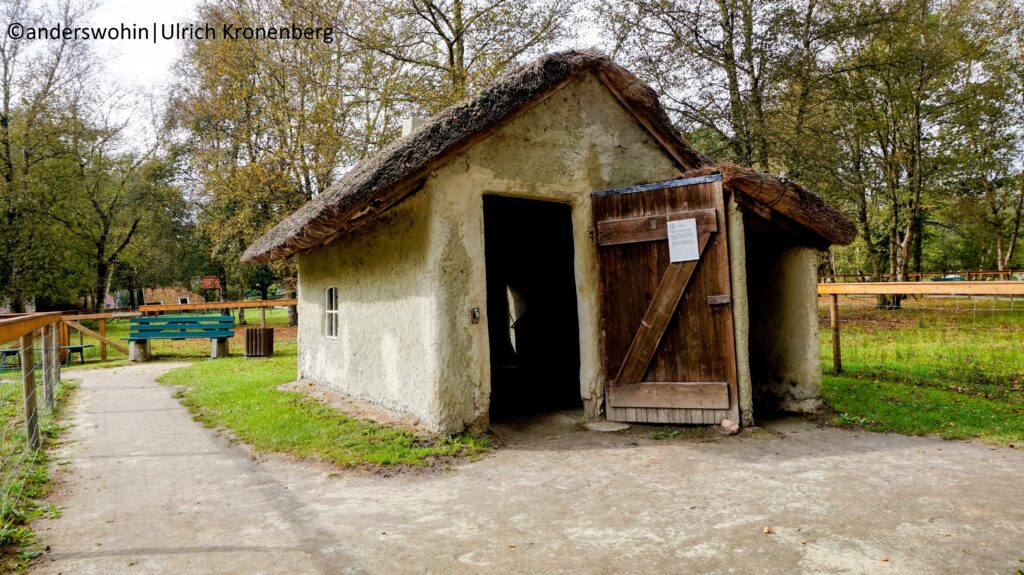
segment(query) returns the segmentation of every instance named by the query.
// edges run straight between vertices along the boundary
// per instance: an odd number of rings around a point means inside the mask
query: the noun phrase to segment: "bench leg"
[[[228,338],[216,338],[211,340],[211,359],[216,359],[222,357],[227,357],[229,353]]]
[[[134,362],[139,362],[146,361],[150,355],[150,340],[143,340],[141,341],[129,341],[129,361]]]

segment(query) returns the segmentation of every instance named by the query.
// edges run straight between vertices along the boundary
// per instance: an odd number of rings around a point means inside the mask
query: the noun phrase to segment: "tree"
[[[395,105],[384,95],[374,100],[366,96],[365,84],[378,71],[350,53],[350,46],[340,41],[329,43],[304,41],[264,42],[231,42],[207,41],[193,43],[177,66],[180,78],[168,110],[168,127],[176,132],[175,147],[183,160],[189,197],[195,209],[199,235],[208,242],[207,250],[220,269],[225,291],[230,277],[244,295],[253,270],[239,261],[244,248],[282,218],[332,185],[339,168],[375,148],[380,124],[395,130],[398,124],[388,111]],[[337,3],[252,3],[239,0],[205,3],[198,9],[203,20],[210,23],[255,24],[271,21],[296,22],[320,21],[330,24],[340,21]],[[274,272],[282,276],[294,276],[294,267],[287,263],[277,263]],[[363,134],[352,139],[346,134]]]
[[[51,298],[61,291],[67,277],[58,266],[42,266],[44,247],[53,247],[53,239],[44,236],[27,211],[32,180],[40,164],[50,158],[59,148],[53,144],[61,137],[61,123],[54,118],[60,115],[62,103],[90,73],[93,60],[84,41],[66,38],[38,44],[23,40],[16,40],[5,34],[0,41],[0,175],[2,179],[2,197],[0,201],[0,236],[5,256],[0,259],[0,299],[7,299],[15,311],[25,310],[26,301],[34,296]],[[4,0],[0,5],[4,22],[21,22],[27,27],[35,23],[59,21],[72,28],[87,16],[90,6],[69,0],[40,9],[23,0]]]
[[[32,209],[46,220],[53,222],[69,236],[66,243],[69,252],[79,251],[91,272],[90,301],[94,312],[102,311],[116,270],[130,245],[141,235],[141,230],[164,213],[164,205],[179,192],[169,183],[174,172],[155,155],[156,145],[140,153],[127,150],[122,145],[127,122],[113,123],[109,121],[113,114],[111,108],[120,107],[122,100],[116,95],[98,103],[91,102],[89,90],[83,89],[78,97],[67,104],[64,130],[66,136],[62,151],[47,162],[47,170],[41,171]]]
[[[550,47],[571,38],[573,14],[580,0],[521,1],[498,0],[387,0],[355,3],[349,14],[357,23],[345,32],[360,47],[380,53],[398,63],[406,64],[414,68],[408,89],[409,99],[428,112],[436,111],[462,99],[472,92],[487,85],[496,77],[517,63],[547,51]]]
[[[731,159],[742,164],[768,169],[771,165],[773,140],[769,135],[770,116],[780,90],[780,75],[783,63],[791,59],[794,29],[791,23],[799,10],[788,2],[748,0],[627,0],[623,2],[604,0],[597,7],[607,30],[615,39],[615,55],[653,84],[687,131],[699,130],[705,136],[702,143],[712,157]],[[813,15],[816,3],[812,0],[804,11]],[[814,49],[808,45],[806,52],[811,55]]]
[[[915,0],[895,3],[889,18],[878,23],[869,41],[854,47],[849,56],[849,82],[857,87],[858,100],[849,103],[856,108],[869,134],[868,157],[881,185],[878,196],[884,202],[890,272],[897,281],[906,279],[909,268],[920,269],[923,237],[932,211],[950,196],[947,180],[957,169],[985,170],[965,154],[953,154],[953,150],[965,151],[964,130],[992,111],[986,107],[1005,108],[1009,103],[1005,98],[1006,91],[996,78],[984,70],[986,62],[1003,59],[997,48],[998,31],[996,13],[1005,6],[997,2],[982,6],[976,2],[954,1],[940,3]]]

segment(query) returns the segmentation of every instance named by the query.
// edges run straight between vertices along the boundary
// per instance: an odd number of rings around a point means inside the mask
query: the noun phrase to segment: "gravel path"
[[[775,421],[766,432],[708,443],[676,439],[655,441],[638,432],[612,433],[578,431],[568,415],[554,416],[526,430],[510,431],[512,444],[479,461],[450,470],[385,477],[274,457],[254,458],[248,450],[197,424],[155,377],[176,365],[155,363],[74,373],[84,381],[70,411],[74,424],[62,449],[53,502],[64,509],[61,517],[35,523],[49,550],[32,568],[37,574],[198,573],[609,573],[1015,573],[1024,558],[1024,451],[979,444],[818,428],[800,420]]]

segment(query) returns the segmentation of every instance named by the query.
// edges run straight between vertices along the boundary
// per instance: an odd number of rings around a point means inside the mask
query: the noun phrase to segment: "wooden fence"
[[[82,335],[95,339],[99,347],[100,361],[107,361],[108,347],[128,356],[128,349],[124,344],[107,338],[106,333],[107,322],[111,320],[138,317],[146,315],[168,312],[201,311],[235,309],[259,309],[261,326],[266,327],[266,309],[270,308],[297,305],[297,299],[277,299],[275,300],[252,300],[221,302],[212,302],[188,304],[166,304],[140,306],[137,311],[124,311],[105,313],[77,313],[60,316],[60,323],[57,329],[61,350],[61,361],[64,362],[70,345],[70,330],[74,329]],[[93,330],[81,324],[82,320],[92,320],[97,322],[97,329]]]
[[[837,374],[842,372],[839,301],[839,296],[950,296],[990,296],[1011,298],[1024,295],[1024,281],[977,281],[973,282],[869,282],[847,283],[818,283],[818,296],[829,297],[829,320],[833,358],[833,371]]]
[[[974,270],[970,271],[930,272],[907,272],[908,281],[926,281],[949,277],[958,277],[968,281],[992,279],[1003,280],[1010,280],[1017,275],[1024,275],[1024,270]],[[859,273],[839,274],[824,276],[819,279],[822,283],[863,282],[871,282],[874,278],[873,274]],[[894,274],[884,273],[879,276],[884,281],[889,281],[895,278]]]
[[[44,433],[51,420],[60,389],[59,343],[57,338],[61,313],[0,314],[0,404],[3,408],[0,412],[0,497],[5,513],[0,514],[0,533],[11,529],[16,516],[6,512],[19,507],[19,500],[26,496],[25,483],[32,465],[36,463],[43,444]],[[43,396],[37,400],[37,385],[41,380]]]
[[[142,313],[149,313],[175,311],[194,311],[228,309],[245,309],[256,308],[263,309],[275,307],[293,306],[298,304],[297,299],[277,299],[273,300],[249,300],[229,302],[207,302],[203,303],[146,305],[140,306],[137,310]]]
[[[260,309],[260,327],[266,327],[266,308],[294,306],[298,304],[297,299],[277,299],[275,300],[250,300],[230,302],[212,302],[189,304],[144,305],[139,307],[139,312],[144,314],[181,311],[196,311],[230,309]]]

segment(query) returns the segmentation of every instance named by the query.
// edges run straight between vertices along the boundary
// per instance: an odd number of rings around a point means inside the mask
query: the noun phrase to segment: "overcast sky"
[[[181,51],[181,41],[161,41],[156,43],[141,41],[97,41],[94,46],[104,62],[111,76],[127,87],[139,87],[149,90],[156,89],[170,79],[170,67]],[[141,27],[151,27],[154,22],[161,24],[195,21],[193,15],[197,0],[166,0],[159,2],[132,0],[101,0],[92,20],[95,25],[104,26],[137,25]]]
[[[139,101],[159,102],[166,88],[173,80],[171,67],[182,51],[182,41],[161,39],[157,42],[138,40],[94,40],[92,46],[99,57],[112,84],[119,85]],[[200,0],[98,0],[89,24],[100,27],[136,26],[152,30],[153,24],[194,23],[196,7]],[[145,110],[146,106],[130,105],[125,106],[133,110],[130,115],[133,135],[130,139],[140,144],[152,137],[154,113]],[[598,44],[600,40],[598,32],[585,26],[574,44],[585,47]],[[54,6],[58,0],[43,0]],[[158,98],[148,99],[148,94],[155,94]]]
[[[141,41],[97,41],[95,47],[114,78],[129,86],[135,86],[153,89],[170,80],[170,67],[181,51],[182,42],[161,40],[156,43]],[[199,0],[164,0],[160,2],[133,0],[100,0],[91,22],[99,26],[137,25],[141,27],[151,27],[153,23],[166,24],[177,22],[190,23],[195,21],[194,10]],[[598,44],[601,40],[597,31],[584,26],[575,44],[585,47]]]

